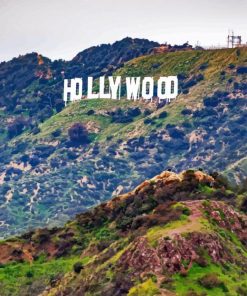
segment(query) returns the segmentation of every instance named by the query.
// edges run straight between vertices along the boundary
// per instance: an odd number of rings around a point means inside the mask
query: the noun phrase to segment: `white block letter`
[[[142,86],[142,97],[147,100],[152,100],[154,93],[154,81],[152,77],[146,77],[143,79]]]
[[[69,79],[65,79],[64,82],[64,98],[65,104],[66,106],[68,102],[71,102],[79,100],[82,98],[82,89],[83,85],[82,80],[81,78],[75,78],[70,80],[70,86],[69,83]]]
[[[177,76],[171,76],[167,77],[161,77],[158,81],[158,90],[157,94],[158,96],[160,101],[163,100],[168,100],[174,99],[177,97],[178,93],[178,80]]]
[[[117,95],[119,100],[120,98],[120,88],[121,80],[121,76],[117,76],[115,80],[115,81],[114,83],[114,79],[111,75],[109,78],[110,91],[112,100],[113,99],[117,99]],[[119,90],[119,94],[117,94],[118,92]]]
[[[100,98],[105,99],[110,99],[111,95],[109,91],[109,93],[105,93],[105,77],[103,76],[101,77],[100,78]]]
[[[177,76],[170,76],[168,77],[169,87],[169,93],[170,99],[175,99],[177,97],[178,93],[178,80]]]
[[[93,93],[93,77],[88,77],[88,83],[87,98],[90,99],[97,99],[99,98],[99,94],[97,93]]]
[[[127,77],[126,80],[127,95],[127,99],[130,100],[135,99],[133,100],[138,100],[140,95],[140,77],[135,77],[137,78],[132,77],[132,78]]]

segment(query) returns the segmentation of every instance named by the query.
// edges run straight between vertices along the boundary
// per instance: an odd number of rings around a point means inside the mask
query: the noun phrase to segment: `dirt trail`
[[[30,264],[30,266],[33,262],[33,257],[30,252],[26,249],[24,247],[23,252],[24,257]]]
[[[188,207],[191,211],[191,215],[188,217],[192,220],[197,219],[201,217],[202,217],[202,201],[200,200],[196,200],[192,201],[186,201],[181,203]]]
[[[173,237],[182,233],[190,232],[195,231],[200,231],[202,228],[203,227],[199,219],[203,217],[202,212],[202,201],[198,200],[194,200],[196,201],[188,201],[182,202],[182,204],[189,208],[191,212],[190,216],[188,218],[188,222],[174,229],[168,230],[167,233],[168,236]]]

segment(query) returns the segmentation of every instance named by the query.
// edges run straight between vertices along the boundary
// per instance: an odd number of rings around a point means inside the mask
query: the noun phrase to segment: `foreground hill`
[[[88,212],[78,215],[75,220],[68,222],[63,228],[39,229],[0,243],[0,296],[28,295],[58,296],[65,295],[77,296],[115,295],[144,296],[161,295],[246,295],[247,291],[247,216],[232,207],[239,203],[243,196],[235,196],[218,175],[210,176],[200,171],[191,170],[178,174],[166,171],[155,177],[142,183],[131,192],[117,197],[108,202],[98,206]]]
[[[28,130],[0,147],[0,197],[0,229],[3,237],[44,225],[60,225],[76,214],[115,195],[131,190],[145,179],[159,173],[161,167],[168,168],[178,172],[190,168],[202,168],[209,171],[222,171],[234,185],[243,183],[246,179],[247,165],[246,155],[247,149],[246,137],[247,80],[246,76],[247,62],[247,48],[203,51],[184,51],[145,56],[130,61],[115,73],[124,76],[139,76],[147,75],[157,77],[167,75],[179,75],[180,94],[175,102],[165,106],[141,102],[118,100],[85,100],[71,105],[42,123],[33,131]],[[87,143],[72,141],[67,132],[75,123],[82,123],[89,134]]]

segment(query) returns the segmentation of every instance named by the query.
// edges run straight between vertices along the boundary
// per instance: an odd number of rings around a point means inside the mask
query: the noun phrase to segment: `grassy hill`
[[[38,124],[44,121],[64,108],[64,103],[62,99],[63,87],[63,82],[64,78],[82,77],[85,81],[88,76],[96,78],[102,75],[110,75],[126,62],[132,59],[149,53],[155,47],[160,44],[144,39],[125,38],[112,44],[102,44],[98,46],[91,47],[80,52],[71,61],[57,60],[53,61],[35,52],[20,56],[9,61],[0,63],[0,141],[0,145],[7,141],[8,139],[18,135],[25,130],[33,130],[34,132],[38,130]]]
[[[38,129],[26,131],[0,147],[0,159],[1,163],[0,178],[1,207],[0,211],[1,231],[2,236],[8,236],[28,229],[46,225],[60,225],[76,214],[117,194],[129,191],[146,178],[150,178],[165,168],[178,172],[190,168],[201,168],[207,171],[221,171],[235,184],[240,184],[246,179],[246,133],[247,59],[247,48],[202,51],[183,51],[140,57],[124,64],[115,74],[124,76],[153,76],[178,75],[179,79],[180,94],[176,101],[164,106],[143,102],[105,100],[85,100],[70,105],[59,113],[39,124]],[[69,140],[68,131],[73,123],[83,123],[89,134],[89,143],[80,145]]]
[[[38,229],[7,240],[0,243],[0,295],[5,296],[41,295],[46,296],[70,295],[77,296],[117,295],[121,296],[172,295],[185,296],[198,295],[230,295],[234,296],[245,295],[247,291],[246,280],[247,257],[246,240],[247,234],[246,215],[235,207],[243,197],[234,193],[219,175],[210,176],[200,171],[189,170],[178,174],[166,171],[142,183],[131,192],[121,195],[86,212],[81,214],[61,228]]]

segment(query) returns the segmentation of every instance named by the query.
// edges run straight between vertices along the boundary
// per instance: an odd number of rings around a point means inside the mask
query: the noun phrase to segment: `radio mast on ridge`
[[[235,36],[233,31],[229,31],[228,37],[227,38],[227,42],[228,48],[231,48],[240,47],[242,43],[242,37],[240,36],[235,35],[237,36]]]

